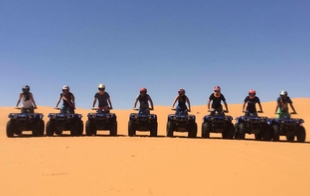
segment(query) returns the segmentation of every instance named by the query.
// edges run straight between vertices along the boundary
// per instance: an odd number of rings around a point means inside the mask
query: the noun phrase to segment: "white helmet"
[[[280,96],[287,96],[288,95],[287,91],[283,90],[280,92]]]
[[[65,90],[70,91],[70,90],[69,86],[65,85],[62,87],[62,90]]]
[[[105,89],[105,85],[103,84],[99,84],[98,87],[98,89]]]

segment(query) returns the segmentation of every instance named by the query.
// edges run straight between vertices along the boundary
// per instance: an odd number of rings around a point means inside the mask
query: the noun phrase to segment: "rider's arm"
[[[55,107],[57,108],[62,98],[62,96],[61,94],[57,102]]]
[[[293,107],[293,103],[290,103],[290,105],[294,113],[298,113],[295,111],[294,105]]]
[[[17,101],[16,106],[17,108],[20,103],[21,99],[23,95],[23,93],[21,93],[20,92],[19,97]]]
[[[210,106],[211,104],[210,105],[211,101],[209,98],[207,105],[209,111],[210,110]]]
[[[152,110],[154,110],[153,102],[150,96],[149,95],[149,100],[151,107]]]
[[[191,111],[191,107],[189,98],[187,97],[186,96],[186,101],[188,105],[189,109],[189,113]]]
[[[242,111],[244,111],[246,104],[246,102],[243,103]]]
[[[97,100],[96,96],[93,101],[92,109],[93,108],[94,108]]]
[[[112,109],[113,109],[112,104],[110,98],[107,99],[107,100],[109,104],[109,108]]]
[[[226,102],[226,101],[223,101],[227,112],[230,110],[228,110],[228,106]]]
[[[138,100],[137,98],[134,103],[134,107],[132,108],[136,108],[136,107]]]
[[[279,109],[280,105],[279,101],[277,101],[277,105],[275,111],[276,114],[278,111],[278,107]]]
[[[260,102],[258,104],[261,112],[263,112],[262,106]]]
[[[177,101],[179,96],[176,96],[173,102],[172,107],[173,109],[176,102]]]
[[[33,106],[36,110],[37,107],[32,93],[30,93],[30,98],[33,104]]]
[[[74,108],[75,108],[75,98],[73,94],[71,96],[72,103]]]

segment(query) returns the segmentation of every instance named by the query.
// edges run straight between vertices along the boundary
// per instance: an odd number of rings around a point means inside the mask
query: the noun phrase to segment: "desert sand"
[[[127,137],[127,131],[128,117],[132,110],[113,110],[118,120],[118,137],[109,137],[107,132],[101,131],[99,136],[85,137],[87,136],[77,137],[66,136],[60,137],[30,137],[26,136],[10,138],[6,137],[5,129],[9,113],[18,111],[12,107],[0,107],[0,128],[2,132],[0,136],[0,195],[14,196],[25,195],[35,196],[40,195],[51,196],[70,195],[79,196],[114,195],[169,196],[173,195],[180,196],[228,195],[273,196],[310,195],[310,135],[307,131],[306,143],[286,142],[284,137],[281,137],[282,142],[265,142],[253,140],[253,136],[246,135],[247,140],[222,140],[220,134],[211,134],[211,139],[204,139],[200,138],[202,119],[207,110],[206,104],[201,106],[193,106],[191,114],[196,114],[198,126],[198,138],[194,139],[187,138],[185,133],[177,133],[175,138],[165,138],[167,115],[172,112],[169,106],[155,106],[153,113],[158,115],[159,130],[158,131],[159,137],[155,138],[148,137],[148,132],[137,132],[139,136],[133,137]],[[304,125],[308,132],[310,129],[310,98],[294,98],[293,102],[298,114],[293,117],[305,119]],[[260,116],[274,117],[275,102],[262,103],[264,113]],[[229,104],[230,115],[235,118],[241,115],[242,104]],[[48,113],[57,111],[49,107],[40,106],[36,111],[45,114],[44,119],[46,123]],[[86,122],[89,110],[77,109],[76,112],[83,114],[83,121]]]

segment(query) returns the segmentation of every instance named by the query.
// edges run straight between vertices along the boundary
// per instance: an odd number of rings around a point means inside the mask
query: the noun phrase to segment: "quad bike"
[[[49,120],[46,125],[46,135],[49,136],[53,136],[54,134],[58,135],[58,136],[63,134],[63,131],[65,131],[69,130],[71,136],[81,136],[83,133],[83,126],[82,115],[80,114],[71,114],[67,111],[68,112],[58,113],[49,113],[48,116]],[[54,108],[57,110],[62,110],[59,108]]]
[[[305,142],[306,138],[306,131],[304,126],[301,125],[304,123],[304,120],[299,118],[292,118],[289,116],[285,116],[281,118],[271,118],[269,124],[272,128],[273,129],[272,136],[273,141],[278,141],[280,140],[280,136],[286,136],[287,141],[291,141],[290,142],[294,141],[296,135],[296,137],[298,142]],[[290,114],[294,114],[296,113],[292,113]]]
[[[106,108],[107,109],[97,108],[92,108],[92,110],[96,110],[96,112],[94,113],[88,113],[88,119],[86,122],[86,135],[88,136],[97,135],[97,131],[100,130],[108,130],[110,134],[110,136],[117,136],[117,119],[115,114],[114,113],[110,113],[110,109]]]
[[[149,130],[151,138],[152,137],[157,137],[158,129],[157,115],[155,114],[149,114],[145,111],[147,110],[142,110],[138,113],[132,113],[129,115],[128,130],[128,136],[134,136],[136,135],[136,131],[148,132]],[[134,108],[134,110],[138,111],[140,109]]]
[[[236,118],[235,128],[235,130],[236,128],[235,139],[245,139],[245,135],[248,134],[254,134],[256,140],[260,140],[269,141],[271,140],[271,132],[272,132],[271,128],[269,124],[269,118],[265,117],[258,116],[252,113],[245,111],[245,115]],[[258,113],[263,113],[259,111]]]
[[[196,138],[197,136],[197,126],[196,119],[195,115],[192,115],[188,114],[188,110],[185,110],[178,113],[168,115],[168,120],[167,124],[166,133],[167,137],[173,137],[175,131],[176,132],[187,132],[189,138]],[[174,108],[172,108],[172,110],[177,110]]]
[[[202,129],[201,136],[203,138],[210,138],[210,133],[221,133],[223,139],[233,139],[234,133],[235,133],[235,129],[233,124],[232,122],[233,118],[234,117],[225,115],[226,111],[223,111],[223,113],[213,113],[215,112],[211,109],[212,110],[208,110],[212,113],[203,117]]]
[[[8,137],[14,137],[14,133],[16,135],[22,135],[23,130],[24,131],[32,131],[32,136],[40,136],[44,135],[44,125],[43,116],[45,116],[41,113],[31,113],[30,109],[18,107],[15,108],[21,110],[21,113],[11,113],[7,116],[11,119],[7,122],[6,129],[7,138]]]

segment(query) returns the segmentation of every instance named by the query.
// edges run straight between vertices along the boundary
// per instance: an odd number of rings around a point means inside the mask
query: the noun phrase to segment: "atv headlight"
[[[108,119],[112,117],[109,115],[104,116],[107,118],[105,119]]]
[[[213,119],[215,118],[211,117],[211,121],[215,120]]]
[[[68,114],[67,119],[71,119],[71,115],[69,115]]]
[[[191,120],[191,116],[188,116],[187,119],[190,120]]]
[[[9,117],[13,119],[15,119],[19,116],[16,114],[11,114]]]
[[[147,117],[150,119],[152,119],[152,116],[150,115]]]
[[[134,118],[137,119],[138,119],[138,115],[134,115]]]

